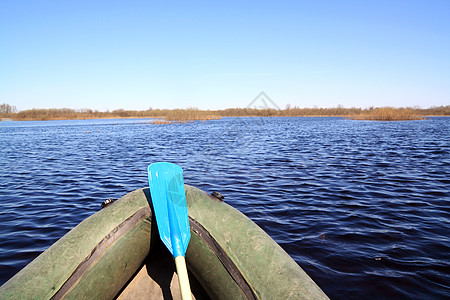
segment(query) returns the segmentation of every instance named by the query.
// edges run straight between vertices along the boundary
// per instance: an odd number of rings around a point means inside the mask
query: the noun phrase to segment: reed
[[[372,108],[367,110],[361,111],[361,114],[353,115],[348,117],[349,119],[358,120],[363,120],[384,121],[396,121],[417,120],[421,120],[422,118],[418,111],[416,111],[411,108],[402,108],[384,107],[382,108]]]
[[[404,120],[415,120],[422,119],[422,116],[450,116],[450,105],[448,106],[433,107],[428,109],[414,108],[400,108],[386,107],[362,109],[363,108],[345,108],[341,106],[333,108],[301,108],[289,106],[282,110],[273,109],[239,108],[231,108],[223,110],[200,110],[196,108],[180,109],[151,109],[140,111],[120,109],[116,110],[103,112],[87,109],[76,110],[67,108],[59,109],[33,109],[16,112],[9,111],[0,112],[0,118],[5,118],[15,120],[58,120],[108,118],[152,118],[164,120],[168,123],[179,122],[201,121],[217,119],[224,117],[336,117],[342,117],[357,120],[379,120],[383,121]]]
[[[166,112],[165,120],[172,121],[191,121],[206,120],[221,119],[221,116],[219,115],[215,112],[207,110],[206,111],[197,109],[195,108],[190,108],[186,109],[177,109],[171,110]]]
[[[151,124],[156,125],[170,124],[174,122],[164,120],[162,119],[156,119],[152,121]]]

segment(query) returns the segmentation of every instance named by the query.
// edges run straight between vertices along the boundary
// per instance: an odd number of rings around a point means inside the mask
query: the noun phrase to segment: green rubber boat
[[[180,295],[173,259],[158,237],[157,229],[148,200],[150,196],[149,188],[137,190],[112,203],[79,224],[8,281],[0,287],[0,299],[148,299],[179,299]],[[191,238],[186,254],[186,259],[192,291],[193,299],[329,299],[324,293],[285,251],[260,228],[247,217],[221,200],[193,187],[185,185],[190,224]]]

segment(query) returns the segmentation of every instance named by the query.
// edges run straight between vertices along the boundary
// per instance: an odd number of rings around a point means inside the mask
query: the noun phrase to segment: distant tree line
[[[15,106],[12,106],[8,104],[2,103],[4,104],[0,104],[0,114],[2,114],[3,115],[17,112],[17,110]]]
[[[110,118],[160,118],[169,121],[181,121],[198,120],[219,119],[223,117],[322,117],[331,116],[355,119],[388,120],[397,120],[420,119],[425,116],[450,116],[450,105],[422,109],[417,107],[413,108],[373,107],[364,109],[360,108],[345,108],[341,106],[333,108],[306,108],[292,107],[288,106],[284,109],[231,108],[222,110],[200,110],[196,108],[180,109],[151,109],[141,111],[120,109],[104,112],[88,109],[71,109],[67,108],[55,109],[35,109],[25,110],[18,112],[15,107],[7,104],[2,104],[0,107],[0,117],[16,120],[58,120],[81,119]]]

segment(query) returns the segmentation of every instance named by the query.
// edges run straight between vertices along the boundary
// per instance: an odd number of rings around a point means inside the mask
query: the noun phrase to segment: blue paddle
[[[182,300],[191,299],[191,294],[185,259],[185,254],[190,238],[190,231],[182,169],[177,165],[165,162],[160,162],[149,165],[148,170],[148,175],[150,191],[159,234],[162,241],[174,257],[180,286]]]

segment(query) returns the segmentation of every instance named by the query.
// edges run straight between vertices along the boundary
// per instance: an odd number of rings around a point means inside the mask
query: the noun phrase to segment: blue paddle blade
[[[149,165],[148,170],[148,174],[149,184],[152,202],[160,237],[163,242],[175,258],[180,255],[184,256],[191,236],[188,217],[182,169],[177,165],[165,162],[160,162]]]

